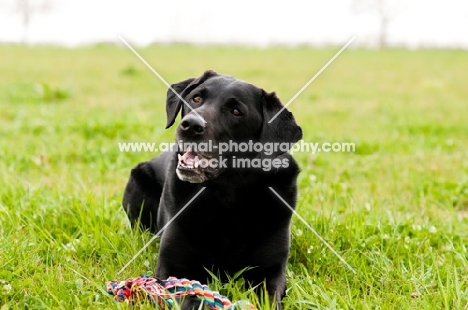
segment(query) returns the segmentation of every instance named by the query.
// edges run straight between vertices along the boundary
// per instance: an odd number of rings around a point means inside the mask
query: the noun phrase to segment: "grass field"
[[[289,106],[304,131],[304,140],[311,142],[356,142],[356,153],[294,154],[301,166],[298,211],[343,257],[357,272],[356,276],[298,220],[294,219],[285,309],[464,309],[468,301],[468,64],[466,51],[421,50],[417,51],[348,49]],[[116,144],[123,141],[172,142],[175,128],[165,130],[165,85],[155,76],[125,47],[101,46],[72,49],[53,47],[0,46],[0,309],[128,309],[128,305],[116,303],[104,290],[104,281],[137,276],[154,270],[157,245],[153,245],[120,275],[115,274],[152,236],[130,229],[120,203],[129,171],[134,165],[155,155],[150,153],[121,153]],[[140,53],[170,84],[200,74],[207,68],[230,74],[276,92],[285,104],[339,49],[282,48],[258,49],[231,47],[199,47],[175,45],[140,48]],[[232,299],[256,299],[234,283],[223,285],[214,281],[213,286]]]

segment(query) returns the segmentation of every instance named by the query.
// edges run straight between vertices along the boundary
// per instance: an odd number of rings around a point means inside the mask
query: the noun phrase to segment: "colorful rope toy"
[[[170,277],[166,280],[161,280],[154,277],[145,276],[128,279],[124,281],[112,281],[106,282],[106,288],[108,293],[114,296],[117,301],[129,303],[136,300],[148,298],[162,307],[167,306],[170,310],[174,305],[174,298],[180,296],[197,296],[209,309],[218,310],[229,310],[240,309],[257,310],[253,305],[246,301],[242,300],[232,304],[229,299],[210,289],[207,285],[203,285],[197,281],[185,279],[179,279],[174,277]]]

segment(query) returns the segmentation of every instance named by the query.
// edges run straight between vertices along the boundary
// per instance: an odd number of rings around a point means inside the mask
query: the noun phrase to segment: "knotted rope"
[[[248,302],[242,300],[232,304],[227,297],[223,296],[217,292],[212,290],[206,285],[201,284],[199,281],[170,277],[166,280],[161,280],[154,277],[142,276],[135,278],[131,278],[124,281],[110,281],[106,283],[106,288],[108,293],[114,296],[117,301],[129,303],[135,301],[148,298],[162,307],[167,306],[171,309],[174,305],[174,298],[181,296],[195,296],[206,305],[209,309],[218,310],[227,310],[242,309],[257,310],[254,306]]]

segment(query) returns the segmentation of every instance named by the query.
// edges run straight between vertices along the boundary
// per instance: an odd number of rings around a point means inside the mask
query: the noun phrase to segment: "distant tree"
[[[352,10],[358,14],[365,13],[373,13],[377,15],[379,20],[378,44],[380,48],[386,47],[388,43],[388,31],[389,25],[395,18],[398,12],[398,0],[352,0]]]
[[[51,10],[52,6],[52,0],[13,0],[11,4],[14,12],[20,15],[21,20],[23,28],[22,43],[28,43],[28,37],[30,22],[32,18],[36,13],[45,12]]]

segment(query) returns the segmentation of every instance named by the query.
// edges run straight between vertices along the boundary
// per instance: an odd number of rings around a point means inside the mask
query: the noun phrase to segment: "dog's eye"
[[[201,97],[199,96],[194,96],[192,99],[193,102],[196,103],[200,103],[201,101]]]
[[[235,116],[241,116],[242,114],[239,109],[235,108],[231,110],[231,113]]]

